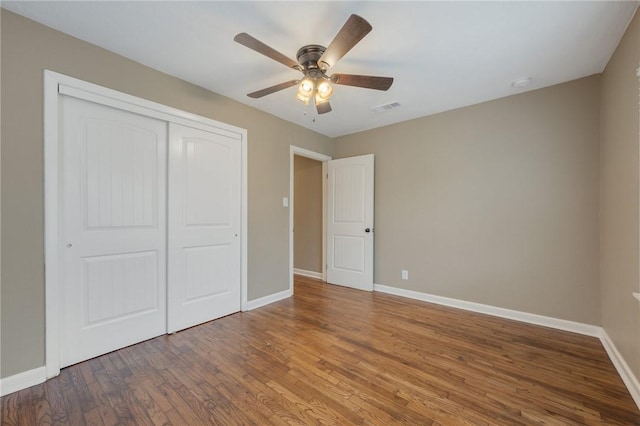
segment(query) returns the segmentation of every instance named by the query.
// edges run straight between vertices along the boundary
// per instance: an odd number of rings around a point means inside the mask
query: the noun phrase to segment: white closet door
[[[241,299],[240,263],[241,173],[241,145],[237,139],[171,123],[170,128],[169,189],[169,262],[168,266],[169,282],[168,331],[173,332],[239,311]]]
[[[62,197],[61,250],[63,254],[61,341],[60,348],[61,366],[67,366],[161,334],[166,333],[166,162],[167,126],[166,122],[61,95],[62,121]]]

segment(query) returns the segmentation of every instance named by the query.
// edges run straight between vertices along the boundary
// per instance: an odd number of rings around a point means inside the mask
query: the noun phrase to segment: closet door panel
[[[62,115],[61,214],[61,250],[63,260],[62,301],[61,366],[66,366],[166,333],[166,169],[167,122],[66,96],[61,96]]]
[[[172,332],[240,311],[241,286],[240,279],[241,154],[240,142],[230,137],[176,124],[170,124],[169,189],[169,252],[168,267],[169,277],[168,330]]]

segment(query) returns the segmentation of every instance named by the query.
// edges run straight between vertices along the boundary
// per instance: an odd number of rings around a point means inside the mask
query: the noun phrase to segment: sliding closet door
[[[169,282],[168,331],[173,332],[239,311],[241,299],[240,263],[241,193],[241,145],[238,139],[171,123],[170,127],[169,186],[169,239],[168,276]]]
[[[66,96],[61,96],[61,135],[62,161],[60,168],[62,206],[60,250],[63,258],[60,348],[61,366],[66,366],[166,333],[166,164],[167,122],[154,119]]]

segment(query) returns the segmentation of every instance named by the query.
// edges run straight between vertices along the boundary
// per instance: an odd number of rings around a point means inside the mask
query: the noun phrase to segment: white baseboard
[[[606,332],[602,327],[528,313],[445,297],[393,287],[378,284],[374,284],[374,291],[395,295],[451,307],[528,323],[599,338],[604,348],[636,404],[640,409],[640,383]]]
[[[46,368],[43,366],[1,379],[0,380],[0,396],[4,396],[17,391],[45,382],[46,378]]]
[[[41,383],[46,382],[46,368],[45,366],[26,371],[0,380],[0,397]],[[249,311],[287,298],[292,296],[292,291],[288,289],[283,291],[257,299],[248,302],[244,307],[243,311]]]
[[[311,278],[319,279],[322,280],[323,276],[322,272],[318,272],[305,270],[296,268],[293,269],[294,274],[295,274]]]
[[[292,291],[289,289],[276,293],[257,299],[250,301],[248,301],[245,307],[244,311],[248,311],[259,308],[266,305],[285,299],[292,296]]]
[[[374,284],[374,291],[400,296],[451,307],[490,315],[582,334],[599,338],[605,350],[622,379],[636,404],[640,409],[640,383],[604,329],[600,327],[586,324],[512,310],[471,302],[439,296],[377,284]],[[5,378],[0,380],[0,396],[4,396],[17,391],[45,382],[46,378],[46,368],[43,366]],[[252,310],[293,296],[289,289],[248,302],[245,311]]]
[[[604,329],[601,329],[600,339],[608,355],[629,391],[638,408],[640,408],[640,383],[631,370],[629,366],[621,355],[612,341]]]
[[[456,308],[528,323],[595,337],[601,337],[601,327],[587,324],[529,313],[503,308],[434,295],[382,285],[374,284],[374,291],[377,291],[423,301]]]

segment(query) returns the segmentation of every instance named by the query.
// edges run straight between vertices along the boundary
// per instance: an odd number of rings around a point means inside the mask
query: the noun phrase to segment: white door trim
[[[638,284],[638,292],[632,292],[632,296],[636,298],[639,302],[640,300],[640,281]],[[640,81],[640,66],[639,66],[636,71],[636,75]],[[639,124],[638,133],[638,141],[640,144],[640,126]],[[639,102],[639,107],[640,105],[640,86],[638,92],[639,96],[638,98]],[[639,405],[640,408],[640,401],[637,401]],[[639,109],[639,115],[640,113],[640,107]]]
[[[327,166],[326,162],[332,159],[332,157],[299,147],[290,144],[290,177],[289,200],[289,288],[290,294],[293,294],[294,258],[294,235],[293,231],[294,217],[294,156],[296,155],[323,162],[322,169],[322,186],[323,190],[322,213],[323,222],[322,239],[322,279],[326,282],[326,233],[327,183],[325,178],[327,171]]]
[[[46,377],[50,378],[58,375],[60,371],[59,339],[60,333],[61,256],[58,252],[60,234],[59,223],[59,163],[60,159],[59,144],[59,93],[99,103],[143,115],[214,132],[233,137],[241,142],[242,167],[241,204],[241,310],[248,310],[247,290],[247,131],[227,124],[90,83],[45,69],[44,74],[44,163],[45,191],[44,195],[45,211],[45,358]]]

